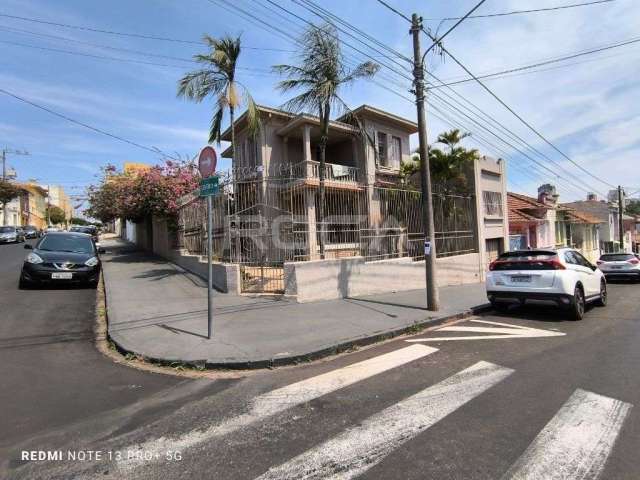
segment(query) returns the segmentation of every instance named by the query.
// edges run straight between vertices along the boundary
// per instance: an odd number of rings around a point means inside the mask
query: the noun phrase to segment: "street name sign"
[[[202,197],[213,196],[217,194],[219,190],[219,176],[213,176],[211,177],[201,179],[200,184],[200,196]]]

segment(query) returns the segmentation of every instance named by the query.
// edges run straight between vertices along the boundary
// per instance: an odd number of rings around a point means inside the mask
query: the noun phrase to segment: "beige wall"
[[[415,262],[408,258],[393,259],[370,262],[365,262],[364,257],[351,257],[340,259],[285,263],[285,291],[287,295],[295,296],[299,303],[340,298],[425,288],[425,271],[424,262]],[[438,259],[438,286],[444,286],[480,282],[481,272],[478,253]]]

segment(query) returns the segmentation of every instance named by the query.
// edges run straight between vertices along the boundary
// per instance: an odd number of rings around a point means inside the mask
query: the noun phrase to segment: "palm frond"
[[[224,108],[218,108],[214,114],[211,122],[208,143],[217,143],[219,146],[221,139],[221,129],[224,112]]]
[[[223,90],[225,79],[219,76],[217,73],[210,70],[203,69],[190,72],[184,75],[179,81],[177,95],[179,97],[185,97],[199,102],[209,95],[214,95],[218,94]]]
[[[371,78],[379,71],[380,67],[378,64],[370,61],[367,61],[356,66],[348,75],[343,78],[341,83],[349,83],[357,79],[364,78]]]
[[[254,138],[259,134],[261,125],[260,114],[257,105],[247,89],[243,87],[244,93],[244,101],[246,105],[247,111],[247,129],[250,135]]]

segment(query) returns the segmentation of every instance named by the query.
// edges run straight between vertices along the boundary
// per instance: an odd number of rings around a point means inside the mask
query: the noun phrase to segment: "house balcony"
[[[359,181],[360,176],[358,168],[344,165],[329,163],[325,163],[324,169],[325,187],[332,188],[360,189],[361,185]],[[301,182],[308,185],[319,185],[320,175],[320,162],[311,160],[312,161],[304,161],[291,165],[290,170],[291,177],[296,183]]]

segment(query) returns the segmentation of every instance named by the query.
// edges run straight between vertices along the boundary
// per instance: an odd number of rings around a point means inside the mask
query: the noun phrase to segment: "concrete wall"
[[[366,263],[363,257],[350,257],[341,259],[284,263],[285,293],[295,297],[299,303],[347,297],[425,288],[425,277],[424,262],[413,262],[410,258],[392,259]],[[470,254],[438,259],[438,286],[454,285],[481,282],[480,259],[478,254]]]
[[[214,287],[218,290],[225,293],[240,294],[240,274],[239,265],[235,264],[226,264],[217,262],[213,262],[212,267],[212,282]],[[207,266],[207,258],[197,255],[192,255],[180,250],[169,250],[163,257],[190,272],[206,280],[208,275]]]

